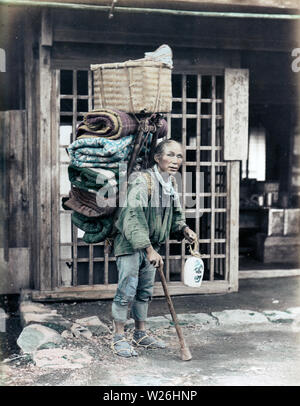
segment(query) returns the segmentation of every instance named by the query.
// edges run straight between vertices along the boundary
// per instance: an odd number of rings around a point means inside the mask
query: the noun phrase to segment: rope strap
[[[126,73],[127,75],[127,80],[129,92],[129,97],[131,113],[134,117],[136,121],[140,124],[140,120],[137,117],[134,111],[133,97],[132,90],[132,86],[136,85],[135,84],[132,80],[132,72],[130,68],[130,67],[127,66],[126,61],[124,64]]]
[[[134,344],[138,346],[142,346],[146,348],[150,347],[151,346],[155,343],[155,340],[152,342],[148,344],[142,344],[143,339],[152,338],[146,334],[147,335],[145,335],[138,339],[137,340],[133,338],[133,340],[132,340]]]
[[[189,246],[189,248],[191,255],[199,258],[203,257],[203,256],[199,251],[199,242],[197,237],[193,244],[192,242]],[[194,246],[194,250],[192,247],[192,243]]]
[[[104,89],[103,72],[103,67],[101,66],[99,70],[100,78],[100,88],[101,102],[102,108],[104,108],[106,107],[106,103],[104,93]]]

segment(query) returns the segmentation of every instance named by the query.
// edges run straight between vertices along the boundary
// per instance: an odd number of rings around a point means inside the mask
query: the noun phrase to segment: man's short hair
[[[156,145],[153,156],[157,155],[161,156],[164,153],[165,149],[166,146],[171,144],[174,143],[175,143],[181,146],[182,148],[182,144],[179,142],[175,140],[171,139],[166,139],[160,142],[160,143]]]

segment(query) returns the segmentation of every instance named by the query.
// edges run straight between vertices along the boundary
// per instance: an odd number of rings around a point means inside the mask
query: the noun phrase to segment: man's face
[[[179,169],[182,163],[183,159],[183,153],[181,145],[174,142],[174,143],[169,144],[164,147],[164,151],[162,155],[156,159],[156,161],[161,172],[166,172],[170,175],[175,175],[176,173]]]

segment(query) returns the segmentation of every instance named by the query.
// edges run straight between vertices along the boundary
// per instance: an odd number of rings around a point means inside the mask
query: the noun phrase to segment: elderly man
[[[164,140],[157,145],[154,154],[155,166],[145,171],[139,172],[137,176],[132,176],[129,181],[126,204],[120,209],[118,219],[115,225],[117,233],[114,243],[114,248],[119,276],[117,291],[112,304],[112,315],[114,322],[115,332],[112,343],[112,349],[118,356],[129,357],[138,355],[132,346],[137,346],[149,348],[164,348],[166,344],[147,334],[145,323],[147,318],[148,306],[152,296],[156,270],[164,262],[159,253],[159,246],[171,235],[179,240],[185,238],[190,243],[194,242],[197,236],[186,224],[180,205],[174,176],[181,166],[183,159],[183,153],[181,144],[173,140]],[[135,322],[135,329],[131,343],[127,341],[124,332],[124,327],[127,317],[129,305],[131,305],[131,315]]]

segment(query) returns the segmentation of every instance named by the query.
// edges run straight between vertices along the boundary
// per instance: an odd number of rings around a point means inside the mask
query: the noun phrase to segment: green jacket
[[[155,203],[152,202],[148,187],[149,183],[146,176],[141,173],[139,177],[129,182],[128,187],[126,204],[119,209],[118,218],[115,224],[116,234],[114,241],[114,250],[115,256],[130,254],[137,250],[146,248],[152,245],[154,249],[159,249],[160,245],[169,237],[181,240],[183,237],[183,230],[186,225],[185,218],[180,205],[175,205],[172,198],[169,207],[165,207],[165,212],[163,217],[161,207],[155,207]],[[152,169],[145,171],[151,173]]]

